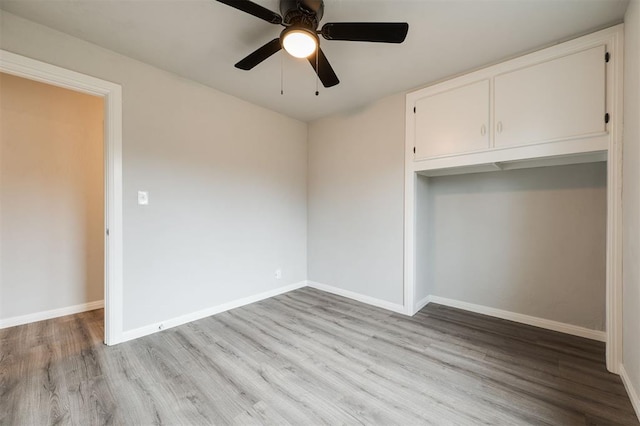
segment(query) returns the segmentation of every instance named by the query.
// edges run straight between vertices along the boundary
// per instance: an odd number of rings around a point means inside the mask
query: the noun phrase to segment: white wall
[[[315,121],[309,125],[309,190],[308,205],[309,258],[308,279],[394,304],[403,304],[403,196],[404,94],[399,94],[381,100],[363,109]]]
[[[428,294],[575,325],[595,330],[604,330],[606,277],[606,163],[587,164],[430,178],[425,194],[423,185],[418,187],[417,199],[426,198],[428,208],[417,220],[427,227],[426,251],[418,252],[417,265],[424,264],[427,271],[418,287],[428,287]]]
[[[417,178],[417,217],[430,217],[416,224],[418,254],[416,300],[435,295],[600,330],[604,329],[605,297],[606,169],[603,164],[583,165],[435,178]],[[379,101],[361,110],[316,121],[309,125],[309,243],[309,280],[396,304],[403,302],[403,207],[404,94],[398,94]],[[528,259],[503,270],[493,258],[508,246],[518,245],[517,249],[507,254]],[[554,249],[570,247],[574,250],[559,260]],[[479,210],[483,218],[467,222],[465,214]],[[467,242],[466,230],[477,230],[472,242]],[[500,218],[509,220],[514,229],[503,228]],[[529,225],[537,230],[531,234]]]
[[[103,300],[104,252],[103,227],[104,220],[103,169],[103,99],[9,75],[0,73],[0,296],[0,321],[12,318]]]
[[[623,364],[636,393],[636,398],[640,397],[640,0],[631,0],[625,18],[624,120],[623,165],[623,308]],[[640,418],[640,400],[636,399],[636,410]]]
[[[88,43],[1,11],[0,47],[19,54],[120,84],[123,88],[124,263],[124,329],[129,330],[191,313],[306,279],[306,148],[307,128],[305,124]],[[149,206],[137,206],[137,190],[149,190]],[[273,275],[276,268],[282,268],[283,278],[277,281]]]

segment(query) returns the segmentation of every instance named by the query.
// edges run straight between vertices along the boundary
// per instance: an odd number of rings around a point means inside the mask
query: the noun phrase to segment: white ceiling
[[[212,0],[0,0],[0,8],[15,14],[204,84],[300,120],[309,121],[340,111],[353,110],[381,97],[421,86],[563,40],[621,22],[627,5],[627,0],[325,0],[325,15],[321,23],[347,21],[407,21],[410,27],[406,41],[400,45],[321,40],[322,47],[341,81],[340,85],[327,89],[320,87],[320,95],[315,97],[316,79],[309,62],[278,53],[250,71],[237,70],[233,65],[258,47],[278,36],[281,28]],[[255,0],[261,5],[279,13],[278,0]],[[284,95],[280,95],[281,71],[284,76]]]

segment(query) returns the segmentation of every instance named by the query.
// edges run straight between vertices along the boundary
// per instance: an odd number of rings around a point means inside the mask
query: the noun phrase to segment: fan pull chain
[[[283,68],[284,52],[282,52],[280,56],[281,56],[281,95],[285,94],[284,93],[284,85],[283,80],[284,82],[283,72]]]
[[[319,45],[316,50],[316,90],[315,95],[318,96],[319,94],[319,64],[318,66],[319,60],[318,61],[319,53]]]

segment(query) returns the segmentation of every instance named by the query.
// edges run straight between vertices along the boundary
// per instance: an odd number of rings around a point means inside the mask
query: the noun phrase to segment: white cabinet
[[[449,89],[420,99],[415,104],[415,158],[420,159],[450,154],[489,149],[489,107],[490,85],[489,80],[484,80]]]
[[[613,66],[606,58],[608,42],[593,36],[585,37],[505,62],[407,94],[407,158],[416,163],[417,170],[452,169],[458,167],[485,165],[487,170],[503,169],[503,163],[538,158],[563,157],[593,153],[595,162],[608,147],[608,127],[604,117],[616,109],[606,103],[615,81],[607,75]]]
[[[495,147],[503,147],[566,139],[601,134],[605,131],[605,46],[601,45],[593,48],[496,76],[494,80],[495,122]]]

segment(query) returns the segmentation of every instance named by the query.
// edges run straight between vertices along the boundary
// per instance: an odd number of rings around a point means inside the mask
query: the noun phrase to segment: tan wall
[[[100,98],[5,74],[0,74],[0,320],[99,300],[103,299],[103,138],[102,134],[103,102]]]

